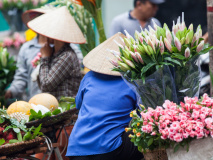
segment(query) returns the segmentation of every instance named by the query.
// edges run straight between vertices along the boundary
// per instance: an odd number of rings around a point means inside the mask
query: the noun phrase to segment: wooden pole
[[[208,41],[211,46],[213,46],[213,0],[207,0],[207,18],[208,28],[208,32],[209,38],[208,36]],[[213,96],[213,86],[212,88],[213,84],[212,85],[213,81],[213,52],[212,49],[209,53],[209,69],[211,80],[210,87],[211,87],[210,91],[210,95]]]

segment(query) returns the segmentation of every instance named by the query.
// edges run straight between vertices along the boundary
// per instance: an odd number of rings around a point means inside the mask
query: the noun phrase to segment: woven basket
[[[36,127],[40,125],[41,124],[42,124],[42,128],[44,127],[48,127],[58,123],[62,123],[60,122],[65,121],[71,119],[74,114],[78,112],[79,111],[75,108],[73,108],[69,110],[64,112],[57,115],[51,116],[52,117],[48,117],[41,119],[32,121],[25,124],[29,129],[32,126]]]
[[[145,152],[147,153],[143,153],[145,160],[168,160],[168,157],[165,149],[156,149],[151,151],[149,150]]]
[[[26,141],[10,144],[8,144],[0,146],[0,156],[5,156],[10,155],[8,156],[21,153],[26,150],[31,149],[36,147],[45,141],[46,140],[42,137],[36,137],[36,138],[32,140]]]

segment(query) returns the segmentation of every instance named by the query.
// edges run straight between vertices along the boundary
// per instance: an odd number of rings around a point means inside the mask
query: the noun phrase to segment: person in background
[[[20,50],[18,55],[17,66],[18,68],[15,73],[13,81],[8,89],[5,94],[5,98],[7,99],[12,98],[22,98],[21,95],[26,91],[24,90],[28,89],[27,98],[26,100],[28,100],[33,96],[39,93],[41,93],[41,91],[38,86],[37,82],[32,81],[31,78],[31,74],[34,70],[35,69],[32,65],[31,61],[35,58],[40,51],[41,47],[44,45],[47,40],[47,38],[41,35],[38,35],[38,36],[31,40],[23,44],[23,45]],[[35,10],[30,10],[23,13],[22,18],[24,24],[37,17],[46,12],[44,11],[46,10],[38,9],[40,10],[33,9]]]
[[[47,37],[47,41],[40,51],[41,53],[40,65],[39,76],[39,85],[42,91],[42,92],[46,92],[51,94],[59,100],[62,96],[71,97],[76,96],[80,83],[82,76],[81,77],[80,66],[79,61],[76,54],[72,48],[70,47],[70,43],[81,44],[86,42],[86,40],[77,24],[66,7],[61,7],[42,15],[35,19],[27,23],[28,27],[35,31],[36,33],[41,34]],[[59,138],[58,144],[63,143],[59,148],[61,152],[68,146],[66,141],[65,134],[64,135],[61,140]],[[65,128],[69,136],[70,132],[71,133],[73,125]],[[37,154],[35,158],[41,159],[43,158],[43,154]],[[52,156],[50,160],[56,160],[56,157]],[[62,154],[63,160],[67,159]],[[52,48],[50,44],[54,44]]]
[[[138,148],[130,141],[129,134],[125,132],[125,127],[127,127],[131,119],[129,113],[137,107],[137,100],[136,95],[124,81],[119,73],[112,70],[113,66],[107,58],[116,59],[113,55],[107,51],[107,49],[119,51],[118,47],[114,42],[114,40],[121,42],[120,37],[124,37],[122,33],[118,33],[107,40],[87,54],[83,60],[84,65],[91,70],[84,77],[79,88],[78,93],[76,96],[76,107],[79,111],[78,118],[75,124],[69,139],[69,142],[66,156],[67,156],[72,160],[141,160],[143,157],[142,153],[138,151]]]
[[[156,25],[161,26],[161,24],[156,18],[152,18],[156,15],[158,9],[158,5],[166,1],[164,0],[134,0],[134,9],[128,12],[122,13],[124,14],[119,15],[113,19],[110,28],[110,36],[112,36],[117,33],[120,32],[124,34],[124,30],[126,30],[130,35],[134,37],[135,31],[141,31],[141,27],[143,29],[147,29],[149,30],[148,26],[154,27],[154,23],[156,23]]]
[[[5,98],[8,99],[13,98],[22,99],[21,95],[25,92],[26,89],[28,89],[27,95],[27,99],[24,99],[27,101],[32,97],[37,94],[41,93],[41,91],[39,87],[37,82],[31,79],[31,75],[32,73],[35,69],[32,65],[32,61],[37,55],[40,51],[41,47],[44,46],[47,41],[47,37],[38,34],[37,37],[36,37],[29,41],[24,44],[23,45],[20,50],[18,56],[17,66],[18,68],[15,73],[13,82],[12,82],[10,87],[7,90],[5,94]],[[52,10],[44,8],[46,9],[37,8],[39,9],[35,9],[29,10],[23,13],[22,18],[23,21],[26,26],[29,21],[41,15],[50,11]],[[70,45],[77,55],[78,59],[79,59],[79,63],[81,63],[83,58],[81,52],[79,48],[76,44],[70,44]],[[29,31],[32,32],[34,31]]]

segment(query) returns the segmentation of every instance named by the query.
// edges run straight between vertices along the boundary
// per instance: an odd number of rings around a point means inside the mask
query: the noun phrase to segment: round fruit
[[[27,115],[30,115],[30,109],[33,109],[29,103],[24,101],[17,101],[13,103],[8,107],[7,112],[8,115],[19,112],[23,113]]]
[[[33,109],[29,103],[24,101],[17,101],[13,103],[8,107],[7,112],[8,115],[15,118],[19,121],[22,119],[24,119],[28,121],[29,119],[30,113],[30,109]]]
[[[42,93],[38,94],[32,97],[29,101],[30,104],[39,105],[45,106],[47,108],[52,111],[58,108],[59,104],[57,99],[52,95],[47,93]]]

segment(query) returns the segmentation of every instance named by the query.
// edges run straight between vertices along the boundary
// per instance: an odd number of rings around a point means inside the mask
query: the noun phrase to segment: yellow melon
[[[57,99],[52,95],[47,93],[41,93],[39,94],[38,94],[32,97],[29,101],[30,104],[38,105],[42,105],[52,111],[58,108],[59,104]]]
[[[29,119],[30,113],[30,109],[33,109],[29,103],[24,101],[17,101],[13,103],[8,107],[7,112],[8,115],[15,118],[19,121],[22,119],[24,119],[28,121]]]

